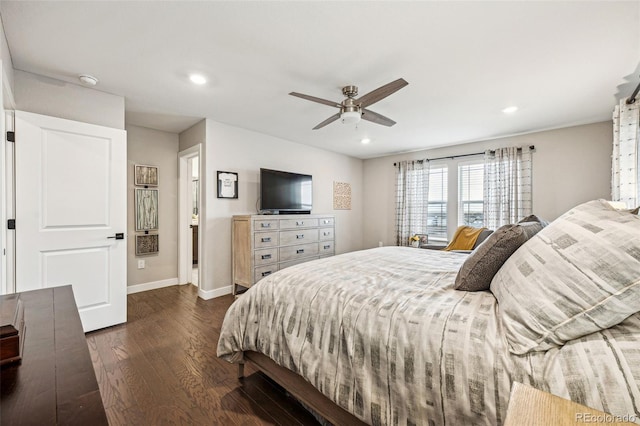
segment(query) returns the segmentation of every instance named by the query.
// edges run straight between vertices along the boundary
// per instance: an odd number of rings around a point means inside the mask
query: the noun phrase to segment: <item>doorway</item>
[[[191,198],[188,208],[188,213],[191,213],[191,217],[192,221],[191,226],[192,231],[191,234],[191,254],[192,266],[191,270],[190,283],[197,286],[199,282],[198,278],[199,268],[198,264],[199,226],[200,199],[199,194],[199,156],[188,158],[188,176],[191,176]]]
[[[178,237],[179,251],[178,256],[179,268],[179,284],[194,284],[200,289],[202,285],[202,229],[201,223],[202,213],[202,186],[201,143],[186,150],[179,152],[178,158],[179,162],[179,197],[178,216],[179,226]]]

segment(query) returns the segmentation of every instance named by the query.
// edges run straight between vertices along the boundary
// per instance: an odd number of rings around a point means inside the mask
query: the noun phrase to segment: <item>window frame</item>
[[[450,202],[450,174],[451,166],[444,161],[436,161],[429,164],[429,186],[431,190],[431,171],[439,169],[446,169],[446,181],[443,182],[443,186],[446,191],[445,209],[446,215],[446,221],[444,225],[445,229],[445,236],[437,235],[437,236],[429,232],[428,219],[428,210],[426,221],[427,225],[425,231],[429,236],[429,242],[447,242],[450,238],[449,232],[450,226],[450,210],[449,206]],[[428,200],[428,204],[433,201]]]
[[[459,161],[457,165],[457,171],[458,175],[457,182],[458,205],[457,208],[457,226],[461,226],[465,225],[477,227],[482,227],[484,224],[466,224],[464,221],[464,213],[463,209],[464,207],[463,203],[468,202],[473,202],[477,204],[478,200],[463,201],[462,198],[463,186],[463,182],[461,182],[463,167],[474,166],[479,166],[482,171],[482,177],[480,181],[482,184],[482,199],[478,201],[484,206],[484,158],[477,158],[479,159],[471,160]]]
[[[447,166],[448,170],[448,189],[447,212],[447,239],[438,239],[432,240],[438,242],[450,242],[458,226],[459,216],[459,166],[472,163],[480,163],[484,164],[484,154],[480,154],[461,158],[447,158],[447,159],[431,161],[430,167]],[[455,169],[455,173],[450,172]],[[429,237],[431,242],[431,237]]]

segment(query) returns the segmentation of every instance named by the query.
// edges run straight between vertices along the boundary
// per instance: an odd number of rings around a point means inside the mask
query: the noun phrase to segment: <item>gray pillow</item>
[[[549,225],[549,222],[544,220],[533,214],[528,216],[527,216],[519,221],[518,223],[532,222],[536,222],[540,223],[543,227]]]
[[[524,243],[544,227],[537,221],[505,225],[499,228],[494,232],[472,252],[462,265],[456,277],[454,288],[458,290],[471,291],[477,291],[488,290],[494,276],[508,258]]]
[[[493,230],[488,229],[484,229],[478,236],[476,241],[473,247],[473,249],[475,249],[490,236],[493,232]]]

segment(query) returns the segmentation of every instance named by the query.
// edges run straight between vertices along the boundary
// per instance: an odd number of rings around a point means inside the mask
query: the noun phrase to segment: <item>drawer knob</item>
[[[271,272],[273,271],[264,271],[266,272],[262,272],[261,275],[263,277],[267,276],[273,273]]]
[[[304,221],[296,221],[296,225],[299,226],[300,226],[304,225]]]
[[[271,242],[271,237],[264,237],[260,240],[263,242]]]
[[[327,236],[331,235],[330,232],[323,232],[325,233],[322,235]]]
[[[269,228],[271,227],[271,223],[261,223],[261,227],[264,228]]]
[[[262,255],[261,257],[263,260],[267,259],[271,259],[272,255],[270,254],[264,254],[266,255]]]
[[[304,253],[304,249],[299,249],[295,252],[298,254],[300,254]]]
[[[326,250],[331,248],[331,246],[329,245],[325,245],[324,248]]]
[[[302,239],[304,238],[304,234],[298,234],[300,235],[296,235],[296,239]]]

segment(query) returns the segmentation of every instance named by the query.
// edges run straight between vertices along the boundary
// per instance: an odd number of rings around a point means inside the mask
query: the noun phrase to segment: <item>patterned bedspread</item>
[[[466,254],[399,247],[385,247],[340,255],[290,267],[261,280],[231,306],[225,317],[218,347],[218,356],[231,362],[240,362],[244,350],[260,351],[279,364],[299,374],[333,401],[371,425],[501,425],[505,416],[512,382],[517,381],[583,404],[637,421],[633,416],[640,418],[640,315],[636,314],[617,326],[570,342],[562,348],[516,356],[508,352],[497,302],[490,292],[465,292],[453,290],[454,278]]]

